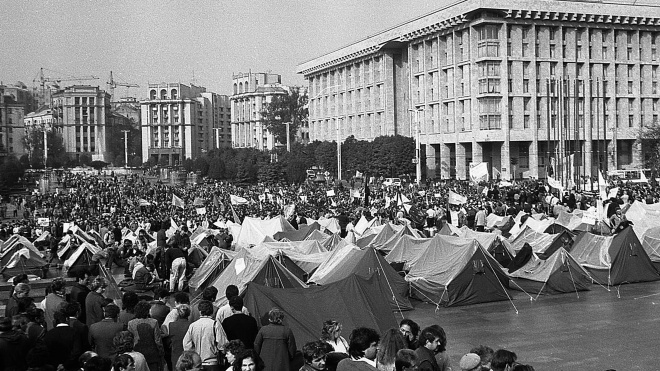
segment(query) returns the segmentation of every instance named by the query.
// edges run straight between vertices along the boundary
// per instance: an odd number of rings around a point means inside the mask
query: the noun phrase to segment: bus
[[[620,180],[624,182],[641,183],[647,183],[651,176],[651,169],[628,169],[626,170],[612,170],[608,171],[608,177],[616,180]]]

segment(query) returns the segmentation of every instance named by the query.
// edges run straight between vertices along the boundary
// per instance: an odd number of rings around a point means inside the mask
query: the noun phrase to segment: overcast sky
[[[2,36],[0,59],[0,80],[6,84],[21,81],[31,87],[40,67],[48,69],[46,76],[54,77],[96,75],[100,80],[80,81],[105,88],[111,69],[117,80],[142,85],[127,91],[129,95],[144,98],[148,82],[175,82],[190,83],[194,77],[197,83],[217,93],[230,94],[232,73],[253,71],[279,73],[286,85],[303,85],[305,79],[295,73],[297,64],[316,57],[398,24],[440,8],[454,0],[312,0],[301,1],[285,0],[209,1],[40,1],[3,1],[0,11],[0,29]],[[115,94],[126,97],[127,88],[118,87]]]

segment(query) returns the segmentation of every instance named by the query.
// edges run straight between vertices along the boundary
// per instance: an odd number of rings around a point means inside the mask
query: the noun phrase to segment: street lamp
[[[419,112],[424,111],[424,107],[414,109],[409,109],[410,112],[415,111],[415,119],[416,123],[415,128],[415,144],[416,148],[415,153],[416,175],[416,183],[419,185],[421,181],[421,163],[420,154],[421,150],[420,137],[420,133]]]
[[[124,138],[125,156],[125,168],[128,168],[128,160],[127,141],[127,134],[131,131],[127,130],[121,130],[124,134]]]

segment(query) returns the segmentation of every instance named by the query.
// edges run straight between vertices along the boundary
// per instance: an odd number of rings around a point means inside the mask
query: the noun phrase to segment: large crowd
[[[31,287],[26,274],[12,278],[13,289],[0,324],[0,365],[3,370],[207,370],[414,370],[533,370],[531,366],[518,363],[515,352],[481,346],[468,350],[458,364],[451,365],[446,351],[447,337],[441,326],[433,325],[423,328],[408,319],[381,334],[370,328],[354,328],[347,341],[341,334],[341,324],[329,318],[319,330],[319,340],[298,347],[280,309],[274,307],[268,314],[269,324],[261,327],[249,313],[236,286],[230,285],[225,292],[227,304],[217,306],[217,289],[211,286],[199,290],[199,300],[192,301],[185,282],[200,263],[190,260],[191,232],[201,227],[221,230],[211,242],[223,249],[232,249],[232,235],[225,227],[228,220],[239,223],[244,217],[268,218],[283,214],[294,227],[322,218],[337,218],[343,237],[360,218],[379,218],[381,222],[406,223],[430,235],[447,223],[484,232],[488,215],[547,214],[557,216],[561,211],[586,210],[595,206],[597,192],[552,193],[543,182],[526,180],[502,187],[498,182],[473,183],[448,180],[426,184],[385,187],[379,179],[335,185],[312,183],[292,185],[279,184],[242,186],[221,182],[176,186],[152,182],[138,175],[105,177],[63,173],[57,183],[62,187],[55,192],[12,198],[13,215],[8,215],[6,204],[0,210],[0,216],[7,219],[0,226],[0,241],[18,233],[32,241],[49,231],[43,250],[50,262],[56,265],[62,245],[80,243],[69,227],[73,225],[95,237],[100,248],[95,269],[70,270],[68,274],[77,280],[71,284],[55,278],[42,301],[36,302],[30,295]],[[660,190],[648,184],[618,184],[618,194],[606,201],[613,230],[624,218],[619,211],[635,200],[648,203],[658,202]],[[107,296],[108,281],[99,272],[99,265],[110,270],[116,265],[122,268],[128,283],[120,299]],[[451,205],[454,193],[463,199]],[[137,238],[126,239],[126,231],[136,234]],[[168,233],[174,225],[179,226],[174,233]]]

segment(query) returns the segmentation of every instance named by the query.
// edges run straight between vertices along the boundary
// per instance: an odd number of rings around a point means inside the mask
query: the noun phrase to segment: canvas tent
[[[309,235],[315,231],[317,231],[321,228],[317,221],[312,223],[308,225],[304,224],[299,225],[299,228],[297,229],[279,232],[275,233],[272,237],[276,240],[280,240],[286,238],[290,241],[299,241],[306,240]]]
[[[481,246],[485,248],[495,259],[502,267],[507,267],[515,255],[515,253],[509,241],[502,236],[494,233],[474,231],[468,228],[466,228],[461,230],[462,236],[460,237],[477,240]]]
[[[239,232],[235,239],[237,247],[245,247],[257,244],[263,241],[266,236],[273,237],[276,233],[281,232],[293,231],[295,230],[287,220],[281,215],[274,218],[266,220],[262,220],[258,218],[246,217],[242,224]]]
[[[497,262],[476,240],[446,236],[441,239],[434,238],[433,241],[411,267],[410,271],[405,278],[411,285],[411,292],[414,297],[437,305],[452,306],[465,305],[510,299],[504,284],[508,284],[508,279]]]
[[[206,258],[198,268],[188,282],[189,286],[195,290],[199,290],[205,287],[207,283],[211,281],[219,275],[227,266],[236,254],[234,251],[227,250],[214,246],[211,250]]]
[[[254,283],[248,283],[245,295],[245,305],[253,316],[263,325],[268,312],[271,308],[276,307],[282,309],[285,314],[284,322],[295,334],[297,344],[304,344],[310,341],[318,340],[323,322],[331,318],[342,323],[344,332],[349,333],[356,327],[367,327],[375,329],[379,334],[390,328],[397,328],[397,322],[387,302],[387,294],[382,292],[378,281],[380,276],[376,275],[366,279],[356,275],[352,275],[343,280],[325,285],[306,288],[276,288],[268,287]]]
[[[386,260],[390,263],[404,263],[403,267],[406,271],[417,262],[421,255],[425,252],[435,239],[439,239],[442,235],[437,235],[432,238],[416,238],[409,236],[403,236],[397,241],[393,245],[390,251],[386,256]]]
[[[82,242],[80,246],[74,251],[71,254],[63,263],[64,269],[66,269],[69,276],[74,276],[74,272],[81,268],[89,271],[91,275],[96,275],[99,262],[99,259],[95,255],[101,252],[101,248],[86,242]]]
[[[43,274],[43,268],[48,266],[48,262],[43,258],[41,254],[34,246],[31,242],[24,237],[19,235],[14,235],[2,244],[0,255],[0,272],[3,276],[8,277],[23,273],[36,275],[41,277]]]
[[[660,272],[660,226],[648,228],[642,238],[642,244],[644,249],[658,271]],[[635,228],[633,225],[633,231]]]
[[[573,236],[566,231],[561,233],[553,234],[536,232],[527,226],[511,243],[511,247],[516,253],[521,250],[526,243],[532,246],[534,252],[538,254],[545,254],[546,257],[552,255],[558,248],[563,247],[569,252],[573,243]]]
[[[627,219],[633,222],[633,228],[637,235],[643,237],[649,229],[660,226],[660,204],[646,204],[641,202],[635,201],[626,211],[625,215]]]
[[[404,236],[408,236],[416,238],[425,238],[422,234],[415,229],[411,227],[407,224],[402,226],[398,226],[394,225],[393,228],[398,231],[391,237],[386,241],[377,243],[375,242],[371,245],[376,249],[386,253],[390,252],[395,244]]]
[[[265,257],[256,257],[250,254],[248,250],[242,249],[234,258],[231,262],[219,275],[211,284],[218,289],[218,296],[216,300],[216,305],[220,306],[227,303],[225,292],[228,285],[236,285],[241,293],[244,291],[248,282],[253,282],[270,287],[283,287],[287,288],[300,287],[306,287],[308,286],[287,269],[273,257],[269,255]]]
[[[512,283],[508,286],[513,289],[520,290],[538,295],[545,294],[556,294],[588,290],[592,280],[588,272],[583,268],[579,264],[566,250],[561,247],[546,259],[542,259],[535,255],[522,267],[510,274]]]
[[[299,268],[305,272],[305,276],[309,275],[317,269],[332,253],[327,251],[316,241],[299,241],[295,242],[265,242],[248,249],[254,257],[265,257],[269,255],[277,257],[286,256],[286,259],[291,261]],[[281,263],[284,260],[279,259]],[[298,275],[299,278],[304,275]]]
[[[625,283],[644,282],[660,280],[660,276],[654,266],[632,228],[628,227],[615,236],[602,236],[586,233],[578,235],[571,251],[572,256],[592,275],[597,282],[611,286]]]
[[[382,291],[385,293],[392,309],[400,311],[414,309],[407,298],[408,286],[404,279],[397,273],[377,251],[369,247],[362,249],[354,245],[348,245],[335,251],[315,272],[307,281],[322,285],[339,281],[353,274],[363,277],[368,277],[375,273],[382,276],[380,282]]]

